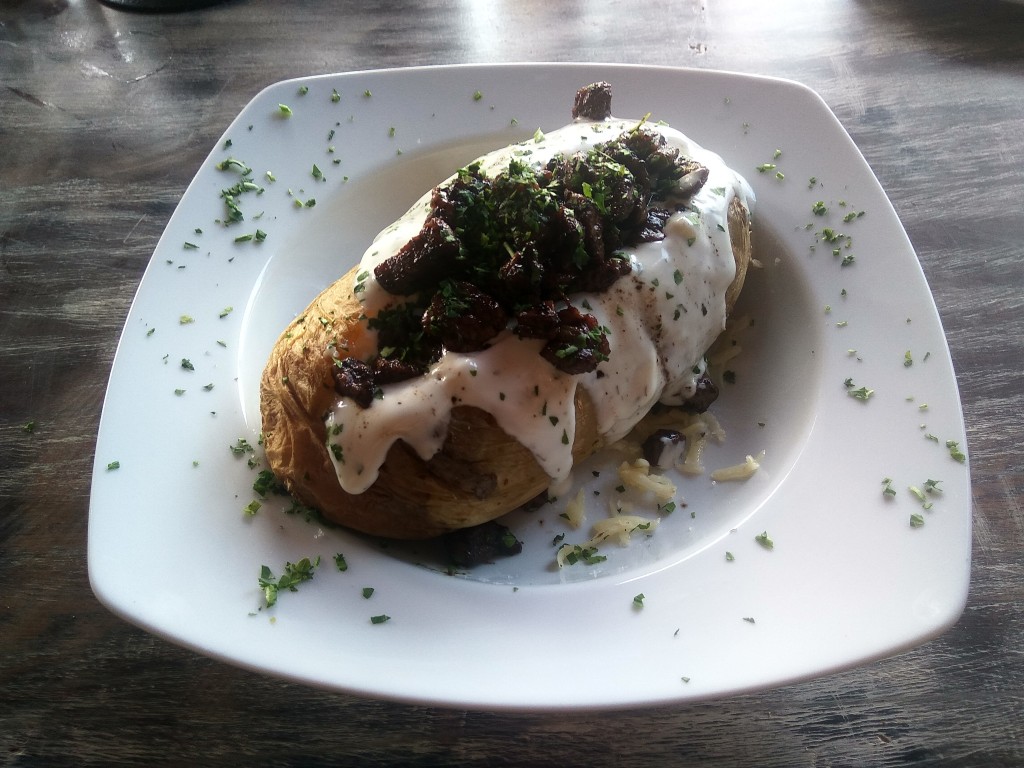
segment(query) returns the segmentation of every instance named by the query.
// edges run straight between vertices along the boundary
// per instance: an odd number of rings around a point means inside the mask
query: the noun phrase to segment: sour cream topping
[[[570,476],[575,425],[575,388],[583,386],[596,406],[599,433],[606,444],[625,436],[655,403],[680,404],[693,394],[705,351],[726,326],[725,294],[736,273],[728,227],[727,208],[735,196],[751,210],[755,199],[747,182],[715,155],[668,126],[647,124],[683,154],[709,168],[708,180],[683,211],[674,213],[666,223],[664,240],[626,248],[633,269],[602,294],[582,293],[570,297],[572,304],[595,317],[608,331],[610,358],[589,374],[571,375],[558,371],[539,355],[544,341],[520,338],[506,329],[483,351],[467,353],[444,352],[426,375],[382,387],[382,395],[364,410],[348,397],[340,397],[326,417],[329,451],[343,490],[359,494],[374,484],[391,445],[400,438],[426,461],[442,448],[455,405],[475,406],[490,413],[505,432],[529,449],[554,484],[564,484]],[[636,127],[639,121],[613,119],[601,121],[579,120],[559,130],[493,152],[480,159],[482,173],[493,177],[507,170],[512,159],[540,168],[556,155],[584,152]],[[397,300],[373,279],[373,268],[396,253],[420,231],[431,209],[429,191],[400,219],[380,233],[362,257],[359,269],[364,276],[358,296],[368,317]]]

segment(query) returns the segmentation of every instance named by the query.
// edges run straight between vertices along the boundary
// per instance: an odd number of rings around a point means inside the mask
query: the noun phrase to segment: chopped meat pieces
[[[459,242],[451,228],[443,219],[429,217],[420,232],[407,243],[398,253],[379,264],[373,272],[379,284],[390,293],[398,295],[411,295],[422,289],[424,285],[436,284],[449,270],[459,255]]]
[[[670,468],[678,462],[685,447],[685,439],[682,433],[676,430],[663,428],[655,431],[642,443],[643,458],[652,466],[664,469]]]
[[[347,358],[335,361],[332,371],[336,391],[341,395],[351,397],[361,408],[368,408],[372,403],[374,392],[374,385],[373,372],[369,365],[355,358]]]
[[[508,528],[496,522],[492,521],[478,526],[458,530],[445,534],[443,538],[444,547],[451,561],[458,567],[469,567],[493,561],[494,559],[518,554],[522,551],[522,544]]]
[[[592,315],[580,313],[575,307],[569,306],[559,312],[559,325],[552,338],[542,350],[541,355],[560,371],[573,375],[588,373],[595,370],[600,362],[608,359],[610,348],[605,331],[600,327],[596,318]]]
[[[702,413],[708,410],[715,401],[719,394],[719,390],[717,386],[708,374],[705,372],[701,374],[696,383],[695,393],[686,401],[682,405],[683,409],[693,413]]]
[[[594,120],[605,120],[611,116],[611,84],[601,81],[581,88],[576,94],[572,111],[573,119],[582,118]]]
[[[521,337],[543,339],[551,339],[559,328],[559,317],[552,301],[546,301],[521,310],[516,316],[515,333]]]
[[[372,386],[400,381],[424,374],[445,350],[464,354],[483,350],[508,327],[520,337],[545,340],[541,355],[559,370],[573,375],[591,372],[611,354],[607,334],[594,317],[565,306],[573,293],[603,293],[634,268],[626,249],[641,243],[661,241],[672,210],[677,210],[707,182],[708,169],[669,146],[663,135],[641,123],[611,139],[570,155],[558,154],[540,168],[514,156],[502,172],[485,176],[478,162],[461,169],[451,181],[432,190],[428,214],[419,233],[372,270],[379,286],[392,295],[403,297],[368,319],[369,328],[377,332],[378,353],[369,362],[371,385],[367,391],[366,371],[336,373],[337,387],[359,395],[357,402],[372,402]],[[611,114],[611,87],[602,81],[579,90],[573,109],[574,118],[605,121]],[[709,396],[704,386],[692,403],[695,409]]]
[[[469,282],[445,282],[434,295],[423,316],[423,327],[426,332],[439,338],[444,347],[455,352],[473,352],[486,348],[488,341],[505,329],[508,317],[505,311],[497,301]]]

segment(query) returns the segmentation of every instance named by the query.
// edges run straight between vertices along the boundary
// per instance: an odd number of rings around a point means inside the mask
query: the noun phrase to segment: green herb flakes
[[[183,370],[194,371],[194,365],[186,357],[181,360],[180,366]]]
[[[238,438],[234,444],[228,446],[233,455],[240,457],[246,454],[252,454],[255,452],[255,448],[244,438]]]
[[[283,484],[279,481],[272,470],[266,469],[259,472],[252,486],[253,491],[262,497],[266,497],[269,493],[273,493],[281,495],[286,495],[287,491]]]
[[[909,523],[911,528],[919,528],[923,526],[925,522],[923,515],[919,513],[914,513],[910,515]]]
[[[283,117],[290,117],[293,115],[293,111],[288,105],[284,104],[278,104],[278,114]]]
[[[375,615],[370,618],[370,622],[375,625],[382,624],[388,622],[391,618],[390,616],[383,614],[379,615]]]
[[[775,544],[766,531],[765,531],[755,537],[755,541],[764,548],[768,550],[773,550]]]
[[[642,592],[633,597],[632,603],[635,608],[642,608],[644,605],[645,596]]]
[[[120,468],[120,462],[116,460],[108,463],[106,466],[107,471],[111,471],[116,470]]]
[[[314,559],[304,558],[296,563],[286,563],[284,573],[277,579],[268,566],[262,565],[259,580],[259,585],[263,591],[266,607],[275,605],[282,590],[296,592],[298,584],[312,579],[315,569],[320,565],[320,557],[318,556]]]
[[[375,589],[372,587],[364,587],[361,591],[362,597],[365,599],[370,599],[374,593]]]
[[[334,560],[336,567],[339,572],[344,572],[348,570],[348,565],[346,560],[343,554],[338,553],[334,555]]]
[[[951,457],[955,460],[961,463],[964,463],[966,459],[966,455],[961,450],[957,441],[947,440],[945,444]]]

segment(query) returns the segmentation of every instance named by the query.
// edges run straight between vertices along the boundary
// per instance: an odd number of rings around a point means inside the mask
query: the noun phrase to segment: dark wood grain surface
[[[1024,766],[1024,463],[1020,447],[1024,404],[1024,4],[991,0],[969,2],[819,0],[813,3],[718,0],[642,4],[613,0],[398,0],[394,2],[237,0],[181,14],[130,14],[90,0],[5,0],[0,6],[0,765],[225,764],[310,765],[501,765]],[[859,145],[904,222],[934,293],[958,373],[971,453],[974,505],[972,585],[967,609],[955,628],[922,647],[868,666],[797,685],[705,704],[603,714],[488,714],[394,704],[311,690],[197,656],[134,628],[105,611],[89,590],[85,553],[90,474],[102,398],[119,333],[135,290],[167,220],[199,165],[232,118],[264,86],[290,76],[429,63],[591,60],[717,68],[794,78],[818,90]]]

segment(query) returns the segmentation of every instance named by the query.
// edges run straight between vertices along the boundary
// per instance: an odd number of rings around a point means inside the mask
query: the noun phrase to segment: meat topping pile
[[[420,231],[398,253],[382,262],[373,270],[377,283],[395,299],[367,322],[378,334],[378,352],[371,360],[338,359],[334,368],[335,390],[368,408],[379,386],[423,375],[446,349],[464,354],[485,349],[506,328],[520,337],[543,340],[542,357],[559,370],[574,375],[594,371],[609,355],[607,332],[594,316],[570,305],[567,296],[580,292],[602,293],[632,269],[624,248],[663,239],[666,220],[704,185],[709,170],[666,145],[663,136],[641,124],[612,140],[571,156],[557,155],[539,169],[513,158],[505,171],[493,177],[482,175],[479,162],[462,169],[453,180],[433,190],[428,216]],[[594,84],[578,93],[573,114],[602,120],[610,114],[610,95],[605,84]]]

